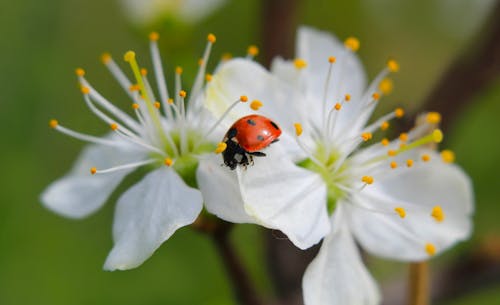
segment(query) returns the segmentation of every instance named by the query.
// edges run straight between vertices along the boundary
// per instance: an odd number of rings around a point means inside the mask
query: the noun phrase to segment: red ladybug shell
[[[258,151],[268,146],[281,135],[281,130],[278,125],[268,118],[257,114],[252,114],[238,119],[231,127],[229,131],[236,129],[236,133],[235,138],[238,144],[244,149],[249,152],[253,152]]]

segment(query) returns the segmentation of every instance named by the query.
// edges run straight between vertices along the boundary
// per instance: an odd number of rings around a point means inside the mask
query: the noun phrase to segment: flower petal
[[[326,186],[319,175],[295,165],[285,153],[278,142],[264,151],[268,155],[262,158],[254,157],[255,164],[245,169],[237,168],[242,197],[245,203],[245,209],[247,213],[256,219],[258,223],[266,227],[281,230],[298,248],[305,249],[317,243],[328,233],[330,229],[326,207]]]
[[[255,223],[255,220],[245,212],[237,177],[236,172],[223,165],[223,161],[220,155],[211,154],[200,160],[197,172],[197,181],[201,192],[202,192],[205,205],[207,211],[227,221],[235,223]]]
[[[153,254],[153,252],[179,228],[193,223],[202,209],[202,197],[199,191],[186,185],[186,184],[172,168],[162,167],[150,173],[121,196],[116,206],[113,233],[114,246],[107,258],[104,266],[105,270],[123,270],[137,267]]]
[[[352,230],[362,246],[374,254],[388,258],[411,261],[428,259],[430,253],[426,252],[426,246],[431,243],[438,253],[448,248],[457,242],[466,239],[470,234],[472,229],[471,216],[473,212],[473,194],[471,180],[458,166],[442,162],[437,153],[428,151],[431,161],[409,168],[399,168],[382,177],[366,188],[361,193],[352,196],[352,203],[349,207],[352,221]],[[440,206],[445,216],[443,220],[439,221],[430,216],[435,206]],[[406,211],[406,215],[403,219],[395,211],[395,207],[401,207]]]
[[[341,205],[339,205],[332,216],[332,231],[325,239],[317,256],[310,264],[306,270],[302,282],[305,305],[327,304],[332,305],[359,304],[367,305],[380,303],[380,297],[377,285],[363,264],[358,250],[351,234],[345,221]]]
[[[45,191],[41,194],[41,201],[46,207],[63,216],[74,218],[81,218],[85,217],[99,209],[122,180],[132,169],[121,170],[113,173],[93,175],[90,172],[91,167],[104,168],[108,168],[123,164],[142,160],[145,156],[144,153],[134,149],[127,145],[113,147],[102,145],[89,145],[83,151],[75,163],[70,173],[49,185]]]

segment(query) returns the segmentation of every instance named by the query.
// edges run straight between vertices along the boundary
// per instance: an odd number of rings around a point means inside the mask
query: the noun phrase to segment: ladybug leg
[[[279,140],[279,138],[274,139],[271,143],[271,144],[274,143],[278,142]]]
[[[259,151],[255,152],[250,152],[249,155],[252,156],[261,157],[265,157],[266,155],[266,154],[262,152],[258,152]]]

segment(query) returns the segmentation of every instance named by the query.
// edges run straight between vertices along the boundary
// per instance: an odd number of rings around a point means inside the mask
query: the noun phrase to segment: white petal
[[[264,151],[267,157],[254,157],[255,164],[246,169],[237,168],[241,191],[247,213],[253,217],[262,225],[267,227],[281,230],[298,248],[305,249],[315,244],[328,233],[330,229],[326,207],[326,186],[321,177],[317,174],[297,166],[289,158],[282,150],[279,142]]]
[[[338,206],[332,217],[332,231],[325,239],[317,256],[307,268],[303,278],[303,292],[305,305],[342,305],[359,304],[368,305],[380,303],[380,297],[377,285],[363,264],[358,250],[351,234],[345,221],[341,206]]]
[[[41,195],[41,200],[44,205],[55,212],[64,216],[74,218],[83,218],[94,212],[102,206],[110,195],[126,175],[134,169],[121,170],[113,173],[92,175],[89,170],[93,167],[100,169],[105,169],[119,165],[142,160],[145,156],[144,153],[133,149],[128,146],[113,147],[102,145],[90,145],[85,148],[75,163],[72,170],[67,175],[52,183]]]
[[[374,254],[389,258],[414,261],[427,259],[429,256],[424,247],[428,242],[434,245],[438,253],[448,248],[457,242],[468,238],[472,229],[471,215],[473,211],[473,193],[471,181],[467,175],[456,165],[443,163],[437,153],[428,152],[431,156],[431,161],[408,169],[402,167],[392,171],[387,175],[375,181],[372,185],[368,186],[359,194],[352,197],[354,205],[350,205],[352,221],[352,229],[357,239],[366,249]],[[438,222],[431,216],[432,208],[440,205],[445,215],[444,221]],[[406,218],[401,218],[393,209],[397,207],[403,207],[406,211]]]
[[[211,154],[200,160],[197,172],[197,181],[202,194],[207,211],[227,221],[235,223],[255,223],[255,220],[245,212],[238,182],[236,172],[223,165],[222,155]]]
[[[172,168],[163,167],[150,173],[121,196],[116,206],[113,232],[114,246],[105,263],[104,270],[123,270],[137,267],[153,254],[153,252],[179,228],[193,223],[202,209],[202,200],[201,193],[197,190],[188,186]]]

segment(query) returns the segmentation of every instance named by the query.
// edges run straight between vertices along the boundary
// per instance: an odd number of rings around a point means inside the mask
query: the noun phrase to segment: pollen
[[[205,76],[205,80],[208,82],[209,82],[212,80],[213,76],[210,74],[206,74]]]
[[[110,62],[112,58],[110,54],[108,53],[103,53],[100,58],[100,59],[103,64],[106,64]]]
[[[225,151],[227,147],[227,144],[223,142],[219,142],[217,145],[216,150],[215,148],[215,153],[217,154],[221,153]]]
[[[170,105],[174,104],[174,99],[173,98],[169,98],[167,101],[169,105],[170,103]]]
[[[390,94],[393,90],[393,81],[389,78],[384,78],[379,84],[378,89],[385,95],[386,95]]]
[[[86,95],[90,93],[90,89],[88,87],[84,86],[81,87],[81,92]]]
[[[366,133],[362,133],[361,138],[362,136],[363,141],[365,141],[365,142],[370,140],[371,138],[372,140],[372,133],[368,132],[364,132]]]
[[[183,72],[183,68],[179,66],[178,65],[175,69],[175,73],[179,75],[181,75]]]
[[[377,92],[376,92],[372,94],[372,98],[376,101],[380,99],[380,94]]]
[[[389,122],[385,121],[381,123],[380,128],[383,131],[387,130],[390,126]]]
[[[257,100],[253,100],[250,104],[250,107],[251,109],[256,111],[257,110],[263,106],[263,103],[261,101]]]
[[[330,56],[328,59],[329,63],[333,64],[334,63],[336,62],[336,58],[334,56]]]
[[[114,131],[118,129],[118,124],[114,123],[112,123],[111,125],[110,123],[110,128]]]
[[[155,103],[154,101],[154,106],[156,109],[160,109],[161,105],[160,102],[156,101]]]
[[[83,77],[85,74],[85,70],[81,68],[77,68],[75,71],[75,74],[80,77]]]
[[[248,97],[244,95],[240,96],[240,101],[243,102],[247,102],[248,101]]]
[[[355,37],[348,37],[344,42],[345,47],[348,49],[349,49],[354,52],[358,51],[360,47],[360,41]]]
[[[441,121],[441,114],[437,112],[428,112],[426,116],[426,121],[431,124],[439,124]]]
[[[248,54],[254,57],[258,55],[259,53],[259,49],[258,47],[254,45],[250,45],[247,50],[247,54]]]
[[[294,123],[295,131],[295,132],[297,136],[301,136],[301,135],[303,131],[302,125],[299,123]]]
[[[434,142],[437,143],[438,143],[442,142],[443,138],[443,134],[441,130],[439,129],[435,129],[432,133],[432,137]]]
[[[399,136],[399,140],[403,142],[409,141],[408,140],[408,134],[406,133],[401,133]]]
[[[204,62],[203,58],[199,58],[197,63],[198,63],[199,66],[201,66],[205,63]]]
[[[294,60],[294,64],[297,69],[299,69],[299,70],[304,68],[307,67],[307,62],[305,60],[298,58]]]
[[[387,61],[387,68],[388,68],[390,72],[398,72],[400,68],[399,64],[396,60],[392,59],[391,59]]]
[[[428,255],[432,256],[435,255],[436,251],[436,250],[435,246],[431,243],[427,243],[425,246],[425,251],[426,251]]]
[[[424,156],[423,154],[421,158],[422,160],[422,161],[426,162],[430,161],[430,156],[428,154],[424,154]]]
[[[130,85],[129,90],[132,92],[137,91],[141,90],[140,89],[139,85],[135,84],[131,84],[133,85]]]
[[[181,90],[179,93],[179,95],[181,98],[185,98],[187,94],[185,90]]]
[[[231,59],[233,57],[231,53],[225,52],[227,53],[224,53],[221,57],[221,61],[227,61]]]
[[[131,51],[127,51],[124,56],[124,60],[127,62],[131,62],[131,61],[135,60],[135,56],[136,56],[135,52]]]
[[[211,34],[208,34],[207,39],[211,44],[212,42],[212,44],[216,42],[216,36],[214,34],[210,33]]]
[[[147,69],[143,68],[141,68],[140,72],[142,76],[146,76],[147,74]]]
[[[438,206],[433,207],[431,214],[431,215],[437,222],[441,222],[444,220],[445,216],[445,215],[441,207],[442,206],[436,205]]]
[[[336,103],[334,107],[335,109],[335,110],[339,111],[342,107],[343,106],[339,103]]]
[[[54,119],[53,119],[49,121],[49,127],[52,128],[56,128],[58,125],[58,121]]]
[[[445,163],[453,163],[455,160],[455,155],[453,151],[449,150],[444,150],[440,152],[441,158]]]
[[[414,165],[414,161],[412,159],[408,159],[406,162],[407,167],[409,168],[413,166]]]
[[[173,160],[172,159],[167,157],[167,158],[164,159],[164,163],[165,165],[170,167],[173,163]]]
[[[397,155],[397,151],[395,150],[391,150],[393,149],[389,150],[387,153],[389,157],[390,156],[393,157]]]
[[[402,118],[404,115],[404,110],[401,108],[397,108],[394,113],[397,118]]]
[[[149,40],[152,41],[158,41],[159,39],[159,34],[156,32],[151,32],[149,35]]]
[[[384,146],[390,145],[388,144],[390,143],[389,140],[387,138],[385,138],[381,140],[381,144]]]
[[[370,185],[374,182],[374,180],[372,176],[363,176],[361,180],[363,182]]]
[[[139,109],[140,107],[141,106],[137,103],[133,103],[132,106],[133,109]]]
[[[396,169],[398,166],[397,162],[393,161],[390,163],[390,166],[392,169]]]
[[[92,175],[96,174],[97,170],[96,167],[92,167],[91,169],[90,167],[90,172]]]
[[[406,210],[404,208],[400,207],[396,207],[394,210],[401,218],[405,218],[406,216]]]
[[[346,102],[349,102],[351,99],[351,95],[350,94],[346,94],[344,98]]]

